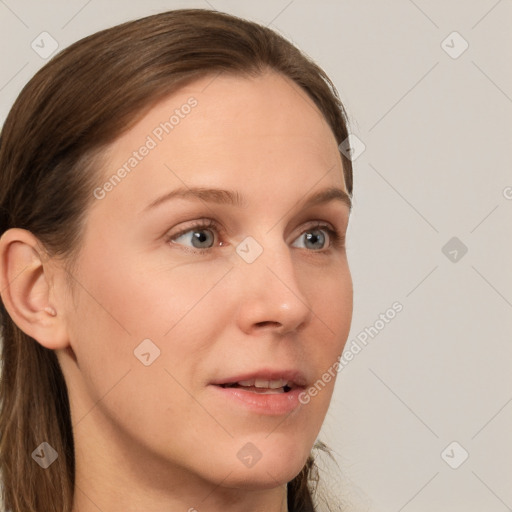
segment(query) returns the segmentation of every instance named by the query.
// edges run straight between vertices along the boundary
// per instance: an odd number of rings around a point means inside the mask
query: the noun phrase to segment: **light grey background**
[[[348,252],[355,287],[355,310],[348,345],[397,300],[404,308],[341,371],[332,405],[320,438],[332,448],[340,469],[321,476],[335,484],[331,492],[343,498],[349,511],[393,512],[472,511],[501,512],[512,509],[512,408],[511,349],[512,314],[512,173],[512,99],[511,36],[512,6],[510,0],[436,1],[417,0],[369,1],[263,1],[243,0],[111,2],[95,0],[52,1],[0,0],[1,77],[0,82],[0,124],[24,84],[46,62],[30,46],[43,30],[51,34],[61,48],[92,32],[137,17],[180,7],[210,7],[251,19],[278,30],[325,68],[337,86],[351,118],[353,132],[367,148],[355,161],[354,209],[349,227]],[[458,249],[441,249],[454,236],[469,249],[465,255]],[[465,450],[470,456],[455,470],[447,464],[459,464]]]

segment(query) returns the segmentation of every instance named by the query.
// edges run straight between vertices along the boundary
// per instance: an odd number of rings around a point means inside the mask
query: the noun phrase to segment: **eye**
[[[211,249],[215,243],[215,232],[219,230],[217,225],[213,220],[209,219],[195,224],[175,235],[169,238],[170,242],[176,243],[187,246],[200,252],[203,250]],[[222,246],[222,242],[218,244]]]
[[[217,241],[217,235],[223,232],[221,227],[213,219],[203,219],[199,221],[176,234],[170,235],[167,239],[168,242],[182,246],[184,250],[194,253],[201,254],[206,254],[216,246],[221,246],[226,245],[225,242]],[[313,252],[321,252],[325,253],[328,249],[333,248],[338,249],[342,247],[344,242],[344,236],[328,225],[318,222],[312,226],[308,226],[291,246],[295,247],[307,249]],[[303,244],[296,244],[302,240]]]
[[[338,248],[342,245],[343,237],[335,230],[328,225],[317,223],[315,226],[311,226],[300,235],[297,240],[303,240],[305,245],[297,245],[293,242],[292,246],[302,248],[310,249],[314,251],[321,251],[333,247]]]

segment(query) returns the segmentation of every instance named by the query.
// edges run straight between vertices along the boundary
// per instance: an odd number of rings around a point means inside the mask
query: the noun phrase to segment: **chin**
[[[240,450],[236,453],[237,457],[229,464],[226,473],[232,472],[222,485],[225,486],[249,490],[261,490],[273,488],[283,485],[292,480],[300,473],[310,453],[312,445],[293,442],[289,439],[285,441],[278,435],[274,440],[270,441],[270,438],[259,443],[258,452],[255,445],[249,442]]]
[[[263,466],[257,469],[256,467],[244,470],[239,469],[238,471],[232,473],[222,484],[223,487],[248,490],[254,491],[272,489],[286,484],[299,474],[303,465],[299,467],[293,467],[289,466],[282,470],[276,471],[274,466],[267,468]]]

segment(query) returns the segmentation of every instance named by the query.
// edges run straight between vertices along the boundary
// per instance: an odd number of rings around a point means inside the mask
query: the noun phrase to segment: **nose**
[[[238,288],[239,305],[236,315],[236,320],[240,328],[244,333],[253,334],[272,332],[281,335],[296,331],[302,330],[311,320],[313,313],[311,306],[300,285],[290,248],[282,240],[271,247],[266,246],[260,256],[250,264],[242,260],[238,262],[234,278],[239,283]]]

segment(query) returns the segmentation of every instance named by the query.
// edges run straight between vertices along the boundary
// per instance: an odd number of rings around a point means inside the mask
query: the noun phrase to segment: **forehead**
[[[250,78],[225,74],[204,77],[187,85],[153,106],[140,121],[110,146],[103,180],[107,180],[121,168],[125,169],[122,180],[109,193],[110,198],[120,202],[125,194],[133,206],[138,202],[137,198],[147,198],[162,190],[186,185],[217,186],[221,184],[234,189],[245,190],[244,195],[258,194],[264,186],[282,187],[286,183],[300,194],[321,178],[325,186],[334,185],[344,188],[342,166],[335,138],[327,122],[307,93],[291,80],[274,71]]]

